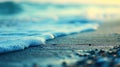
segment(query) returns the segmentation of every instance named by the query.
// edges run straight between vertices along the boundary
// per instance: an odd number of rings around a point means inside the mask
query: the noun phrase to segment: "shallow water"
[[[89,8],[89,7],[84,5],[66,4],[60,4],[42,3],[22,2],[8,2],[2,3],[1,1],[0,5],[5,9],[1,9],[0,7],[1,12],[0,15],[0,23],[1,21],[0,28],[0,53],[24,49],[26,47],[34,46],[38,45],[45,44],[46,40],[54,39],[54,38],[71,34],[76,33],[78,33],[96,30],[99,26],[101,22],[101,17],[99,20],[97,16],[97,20],[96,18],[96,14],[93,13],[93,15],[88,15],[90,14],[89,12],[85,13],[83,12],[88,11],[84,8]],[[5,7],[8,6],[7,4],[12,5],[11,8]],[[99,8],[94,7],[95,10]],[[10,9],[11,10],[6,10],[6,9]],[[91,7],[93,8],[92,5]],[[13,11],[15,12],[10,12]],[[17,7],[14,7],[15,6]],[[20,11],[17,11],[18,10]]]

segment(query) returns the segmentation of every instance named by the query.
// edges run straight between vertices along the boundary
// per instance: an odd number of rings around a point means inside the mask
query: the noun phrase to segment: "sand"
[[[39,66],[44,65],[44,66],[52,64],[56,64],[56,62],[59,64],[61,64],[61,61],[59,60],[63,60],[66,56],[67,57],[71,55],[71,53],[74,53],[74,50],[84,50],[97,49],[95,48],[100,49],[109,49],[116,45],[120,45],[120,23],[117,19],[116,21],[106,21],[105,23],[101,24],[101,25],[98,30],[94,31],[76,34],[60,37],[56,38],[52,40],[50,40],[46,42],[48,44],[39,46],[27,48],[24,50],[23,50],[12,52],[1,54],[0,55],[0,67],[35,67]],[[71,63],[73,61],[72,59]]]

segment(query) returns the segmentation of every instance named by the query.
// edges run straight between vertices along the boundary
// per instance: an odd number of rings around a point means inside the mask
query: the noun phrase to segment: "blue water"
[[[16,4],[12,3],[9,4],[15,4],[11,7],[15,6],[19,6],[19,8],[17,7],[14,8],[14,12],[11,12],[8,10],[6,11],[6,3],[1,3],[0,4],[2,4],[2,7],[5,7],[5,11],[3,8],[2,10],[0,9],[2,13],[0,13],[0,18],[1,16],[0,23],[0,53],[25,49],[27,47],[39,45],[44,44],[46,44],[46,40],[50,40],[59,37],[69,35],[75,33],[79,33],[92,30],[96,30],[99,27],[100,21],[93,19],[91,19],[87,17],[80,15],[79,14],[80,9],[77,9],[82,7],[83,6],[67,5],[60,5],[44,4],[40,4],[24,2],[20,3]],[[9,8],[12,10],[13,11],[13,8]],[[15,11],[18,10],[19,10],[19,12]]]

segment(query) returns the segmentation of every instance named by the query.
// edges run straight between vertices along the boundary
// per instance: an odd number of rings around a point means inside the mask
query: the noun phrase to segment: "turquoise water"
[[[99,26],[101,22],[101,19],[99,19],[93,15],[86,14],[90,12],[85,13],[86,8],[88,8],[88,6],[71,4],[60,4],[42,3],[38,3],[20,2],[16,2],[18,3],[12,2],[4,2],[6,3],[1,2],[0,5],[1,8],[0,9],[0,30],[0,53],[19,50],[23,49],[27,47],[34,46],[38,45],[45,44],[46,40],[50,40],[59,37],[69,35],[74,33],[75,34],[87,31],[96,30]],[[96,6],[95,8],[97,9]],[[9,5],[9,9],[8,7]]]

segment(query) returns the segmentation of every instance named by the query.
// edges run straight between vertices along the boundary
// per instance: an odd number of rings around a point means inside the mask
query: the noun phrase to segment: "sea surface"
[[[21,50],[31,46],[35,46],[39,45],[46,44],[46,41],[49,40],[59,37],[68,35],[73,34],[75,34],[83,32],[93,31],[97,30],[100,25],[105,18],[109,18],[116,17],[116,13],[113,9],[117,9],[120,7],[114,6],[105,6],[107,7],[99,6],[90,5],[76,4],[59,4],[51,3],[29,2],[30,1],[22,2],[7,1],[5,2],[0,2],[0,53],[3,53],[12,51]],[[108,11],[112,8],[113,12]],[[103,11],[102,10],[102,9],[107,9]]]

